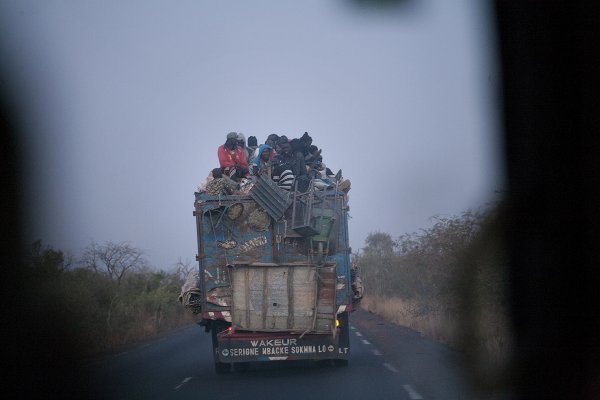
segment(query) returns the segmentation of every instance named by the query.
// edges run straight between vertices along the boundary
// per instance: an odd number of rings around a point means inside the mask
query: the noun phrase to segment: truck
[[[201,317],[200,323],[211,334],[215,373],[245,370],[249,363],[282,360],[315,360],[335,365],[347,365],[350,357],[349,326],[349,313],[355,309],[360,296],[353,287],[353,270],[348,228],[348,195],[336,183],[325,188],[316,186],[312,181],[305,192],[295,190],[285,191],[266,176],[258,176],[246,192],[234,195],[210,195],[205,192],[195,192],[194,213],[196,224],[198,270],[195,303],[196,314]]]

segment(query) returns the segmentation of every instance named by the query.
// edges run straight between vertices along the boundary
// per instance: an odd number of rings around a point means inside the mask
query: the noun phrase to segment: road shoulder
[[[351,314],[350,320],[351,324],[357,331],[375,344],[382,354],[384,361],[397,370],[399,374],[406,377],[414,383],[425,399],[466,399],[489,398],[475,395],[473,390],[467,385],[462,372],[460,354],[443,344],[434,341],[409,328],[398,325],[388,321],[377,315],[363,309],[359,309]]]

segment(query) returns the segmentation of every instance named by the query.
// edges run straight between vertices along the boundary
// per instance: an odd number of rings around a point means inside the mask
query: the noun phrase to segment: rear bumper
[[[218,347],[215,349],[219,362],[228,363],[262,361],[293,360],[349,359],[350,353],[349,347],[340,347],[338,334],[335,338],[331,335],[317,334],[306,334],[301,339],[299,334],[276,333],[259,333],[243,332],[229,333],[225,331],[218,334]]]

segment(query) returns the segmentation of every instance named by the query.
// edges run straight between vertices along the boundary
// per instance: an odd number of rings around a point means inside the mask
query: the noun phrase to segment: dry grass
[[[510,338],[507,317],[497,312],[487,312],[478,314],[475,321],[465,321],[465,316],[449,309],[431,311],[424,313],[422,305],[415,301],[409,301],[398,298],[367,296],[361,301],[361,307],[399,325],[410,328],[433,340],[446,344],[455,349],[464,349],[468,347],[470,351],[470,355],[479,368],[485,368],[491,372],[505,367],[509,361],[510,347]]]
[[[467,212],[458,217],[444,218],[437,217],[433,226],[418,233],[406,234],[394,241],[389,234],[381,233],[370,234],[367,238],[364,253],[356,256],[357,263],[362,266],[365,291],[362,307],[390,321],[417,331],[424,336],[448,345],[462,353],[466,368],[478,386],[492,387],[509,378],[512,349],[512,331],[510,323],[509,313],[506,242],[500,208],[495,207],[483,212]]]
[[[457,322],[452,316],[447,313],[435,312],[424,314],[422,308],[418,302],[405,300],[398,298],[388,297],[368,296],[366,294],[361,303],[361,307],[386,319],[399,325],[409,327],[434,340],[451,345],[455,344],[455,337]]]

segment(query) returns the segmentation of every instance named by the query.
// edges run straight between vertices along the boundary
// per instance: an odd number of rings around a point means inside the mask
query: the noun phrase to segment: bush
[[[483,358],[500,360],[496,364],[505,363],[511,340],[509,327],[505,269],[506,259],[504,252],[502,232],[498,217],[499,207],[495,206],[479,212],[468,211],[453,217],[434,217],[432,226],[417,233],[405,234],[394,240],[389,234],[378,232],[368,235],[363,253],[355,256],[355,260],[361,267],[366,294],[362,306],[393,321],[413,328],[435,339],[472,352],[476,349]]]
[[[92,354],[115,346],[129,343],[193,322],[193,318],[177,301],[183,281],[179,270],[167,271],[152,271],[147,268],[125,268],[125,274],[111,274],[99,268],[91,268],[85,265],[74,267],[62,251],[42,247],[39,241],[34,243],[27,259],[25,274],[30,293],[35,293],[36,301],[45,312],[56,317],[71,335],[70,341],[79,355]],[[127,250],[137,250],[128,245]]]

